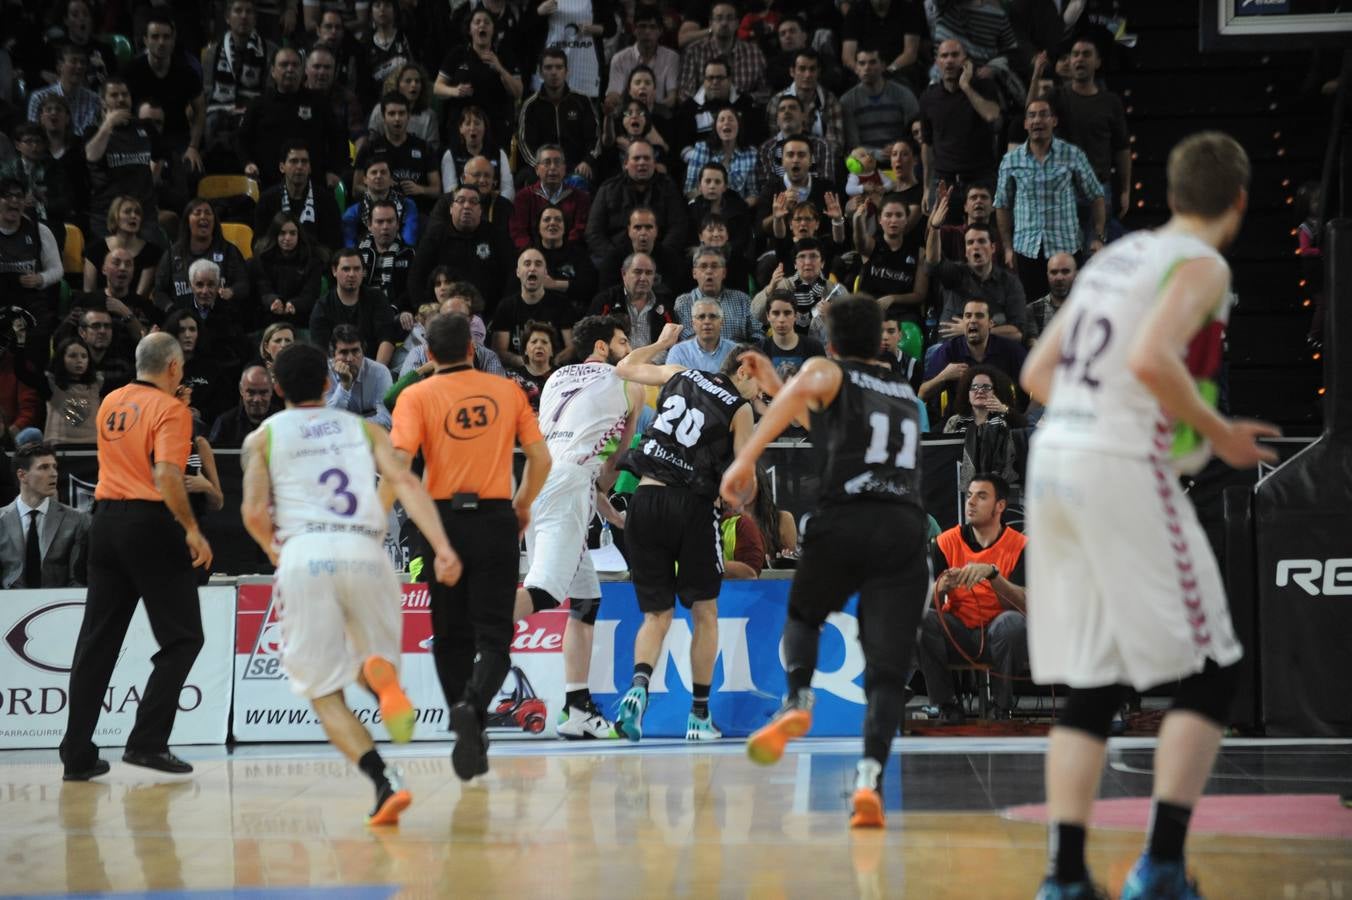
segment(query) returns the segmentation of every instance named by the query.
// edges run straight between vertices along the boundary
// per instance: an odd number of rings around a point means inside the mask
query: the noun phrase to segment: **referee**
[[[463,575],[454,587],[430,583],[433,626],[433,655],[456,735],[451,764],[462,781],[487,772],[486,713],[509,671],[515,595],[518,583],[520,538],[529,522],[531,505],[543,485],[551,465],[550,455],[524,391],[509,379],[476,371],[469,319],[456,313],[436,317],[427,328],[427,343],[435,374],[403,391],[394,414],[391,442],[407,463],[421,450],[425,461],[425,483],[438,508],[446,533],[463,561]],[[527,461],[517,493],[512,497],[513,447],[519,442]]]
[[[90,540],[87,600],[71,669],[67,730],[60,746],[65,781],[84,781],[109,772],[92,739],[104,697],[139,597],[144,600],[150,625],[159,646],[122,759],[128,763],[170,773],[191,773],[192,766],[169,752],[168,745],[183,684],[204,642],[194,566],[209,567],[213,555],[193,516],[184,487],[184,470],[191,446],[192,422],[188,408],[175,397],[183,376],[184,358],[176,338],[161,332],[143,338],[135,349],[137,380],[105,397],[97,414],[99,475]]]

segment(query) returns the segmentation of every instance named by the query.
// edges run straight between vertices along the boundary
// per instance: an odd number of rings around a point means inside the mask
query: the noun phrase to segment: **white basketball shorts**
[[[542,589],[561,602],[566,598],[600,598],[600,583],[586,546],[588,530],[595,512],[593,471],[588,468],[554,469],[531,507],[531,520],[526,533],[528,571],[523,581],[525,587]]]

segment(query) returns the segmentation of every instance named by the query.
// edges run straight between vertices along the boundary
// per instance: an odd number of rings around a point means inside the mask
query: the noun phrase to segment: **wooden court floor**
[[[1045,840],[1036,805],[1042,800],[1041,739],[931,739],[900,740],[884,786],[889,818],[885,831],[851,834],[845,820],[858,741],[809,739],[768,770],[747,762],[739,740],[691,747],[677,741],[626,745],[500,742],[493,746],[490,775],[461,786],[450,769],[448,744],[420,744],[386,753],[405,773],[416,800],[397,829],[369,830],[362,821],[372,799],[368,782],[324,745],[181,748],[198,770],[184,779],[125,766],[116,750],[104,749],[113,771],[97,782],[62,784],[54,750],[0,752],[0,894],[66,895],[114,892],[165,897],[241,894],[272,897],[639,897],[864,898],[1032,897],[1044,866]],[[1227,743],[1208,792],[1188,854],[1205,897],[1352,899],[1352,811],[1338,805],[1336,793],[1352,789],[1352,744]],[[1144,802],[1149,790],[1150,742],[1115,740],[1103,790],[1108,825],[1091,832],[1091,867],[1114,895],[1141,846]]]

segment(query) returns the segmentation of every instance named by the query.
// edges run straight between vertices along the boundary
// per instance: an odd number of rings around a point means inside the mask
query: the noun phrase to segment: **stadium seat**
[[[242,175],[208,175],[201,179],[197,193],[201,198],[209,200],[237,197],[247,197],[256,204],[260,196],[260,185],[255,179]]]
[[[77,226],[70,223],[65,223],[65,241],[62,254],[63,272],[67,276],[83,274],[83,262],[84,236],[82,230]]]
[[[227,222],[220,225],[222,233],[226,240],[238,248],[246,261],[252,258],[252,244],[254,237],[252,228],[243,224]]]

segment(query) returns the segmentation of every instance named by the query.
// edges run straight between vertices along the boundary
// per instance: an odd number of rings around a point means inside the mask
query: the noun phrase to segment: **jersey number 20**
[[[673,394],[664,402],[662,410],[651,426],[661,432],[673,435],[678,442],[686,447],[692,447],[698,442],[705,419],[704,413],[698,409],[688,408],[685,399],[679,395]]]
[[[864,462],[870,465],[886,463],[889,457],[888,448],[889,437],[893,431],[890,417],[885,412],[875,411],[870,414],[868,419],[871,431],[869,444],[864,456]],[[916,465],[919,431],[918,421],[910,418],[903,418],[900,424],[902,439],[901,449],[897,452],[893,465],[903,469],[914,469]]]

